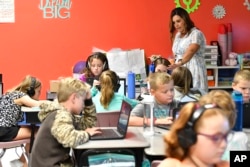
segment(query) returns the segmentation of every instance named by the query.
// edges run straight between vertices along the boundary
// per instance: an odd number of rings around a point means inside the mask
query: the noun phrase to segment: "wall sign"
[[[198,9],[199,4],[200,6],[200,1],[198,0],[181,0],[183,1],[179,0],[175,0],[176,6],[177,7],[181,7],[183,8],[189,13],[193,12]]]
[[[70,11],[72,3],[71,0],[40,0],[40,3],[39,7],[43,12],[43,18],[49,19],[54,18],[59,18],[63,19],[70,18]]]
[[[244,0],[246,1],[242,4],[247,7],[247,10],[250,10],[250,4],[248,0]]]

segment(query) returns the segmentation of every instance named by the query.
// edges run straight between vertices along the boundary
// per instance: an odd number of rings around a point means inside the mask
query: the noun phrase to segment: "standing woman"
[[[172,10],[170,18],[170,28],[171,40],[173,44],[172,49],[175,56],[175,64],[170,65],[168,68],[173,69],[180,66],[185,66],[191,71],[193,78],[193,87],[200,89],[206,92],[208,91],[208,86],[206,73],[206,68],[204,56],[206,41],[204,34],[200,30],[196,28],[194,23],[191,19],[187,11],[179,7]]]

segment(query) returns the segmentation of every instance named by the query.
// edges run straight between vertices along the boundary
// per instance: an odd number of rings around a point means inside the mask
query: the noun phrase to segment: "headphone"
[[[114,91],[117,92],[118,92],[119,89],[121,85],[120,83],[120,79],[118,75],[115,73],[114,73],[116,77],[115,76],[115,80],[114,81],[111,77],[114,87]]]
[[[107,70],[109,68],[108,65],[108,61],[105,54],[100,52],[96,52],[94,53],[87,58],[86,63],[86,68],[89,69],[90,69],[91,65],[90,63],[90,59],[94,58],[101,59],[99,60],[103,61],[102,57],[102,55],[104,59],[103,66],[103,70]]]
[[[31,77],[31,84],[29,88],[27,90],[27,94],[31,97],[35,95],[35,90],[36,78],[35,77]]]
[[[179,144],[183,149],[187,149],[191,146],[196,143],[197,139],[197,135],[194,129],[195,124],[206,110],[208,109],[215,108],[219,108],[212,104],[206,104],[208,105],[201,106],[198,108],[193,112],[192,113],[188,121],[184,127],[184,128],[179,130],[177,136],[178,134],[178,140]]]

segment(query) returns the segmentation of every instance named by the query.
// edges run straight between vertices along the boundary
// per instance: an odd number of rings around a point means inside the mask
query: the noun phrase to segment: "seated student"
[[[174,69],[173,70],[171,74],[171,76],[174,82],[174,88],[175,94],[174,99],[175,99],[181,102],[198,101],[201,96],[205,94],[205,92],[202,92],[202,91],[195,88],[191,88],[193,87],[192,82],[192,75],[190,71],[187,67],[181,66]]]
[[[150,58],[151,64],[153,64],[152,68],[149,70],[149,75],[150,73],[159,72],[163,72],[167,73],[168,71],[168,66],[170,65],[170,61],[169,63],[168,59],[164,58],[159,55],[152,55]],[[142,85],[143,83],[144,82],[148,84],[144,84],[144,85],[143,89],[141,86],[141,93],[138,97],[137,99],[140,100],[143,98],[141,96],[144,94],[149,94],[149,89],[148,91],[149,85],[148,87],[149,82],[148,81],[141,81]],[[147,89],[146,90],[145,85],[147,85]]]
[[[150,72],[168,72],[168,67],[171,63],[167,59],[162,57],[159,55],[154,55],[150,57],[151,63],[154,64],[154,69],[151,70],[154,70]]]
[[[230,126],[231,130],[234,127],[236,115],[235,108],[235,104],[231,96],[227,91],[223,90],[213,90],[209,92],[208,93],[208,94],[203,96],[199,101],[199,103],[202,105],[215,103],[219,108],[223,109],[222,111],[228,115]],[[248,137],[244,132],[240,131],[235,131],[231,134],[232,136],[230,141],[228,141],[227,147],[222,157],[223,160],[225,160],[229,161],[230,159],[230,150],[247,150]]]
[[[166,144],[166,156],[167,158],[162,161],[158,167],[168,167],[166,166],[175,167],[209,167],[213,166],[220,167],[229,167],[229,162],[221,160],[224,151],[225,151],[230,134],[230,121],[228,115],[220,108],[216,106],[218,104],[210,104],[203,106],[198,103],[190,102],[181,109],[179,116],[175,121],[171,127],[170,131],[165,135],[164,140]]]
[[[30,166],[34,167],[61,166],[74,166],[70,156],[70,148],[83,144],[89,140],[90,136],[93,136],[94,134],[101,133],[98,128],[94,128],[96,120],[96,116],[95,107],[92,102],[89,85],[77,79],[69,77],[70,78],[65,78],[60,81],[59,87],[57,95],[57,102],[50,102],[44,103],[40,105],[41,110],[38,116],[42,123],[37,134],[32,150],[30,158]],[[83,117],[79,116],[82,111]]]
[[[109,70],[102,72],[102,73],[99,79],[100,83],[100,91],[93,97],[93,101],[96,107],[96,112],[115,111],[120,111],[121,105],[123,100],[127,101],[132,107],[135,107],[138,103],[138,101],[134,99],[130,99],[128,98],[123,94],[118,93],[119,87],[120,87],[119,78],[117,74],[114,71]]]
[[[154,124],[170,124],[172,123],[172,119],[171,114],[172,109],[176,108],[178,104],[178,102],[173,99],[174,97],[174,84],[172,79],[170,75],[166,73],[161,73],[157,72],[149,75],[150,92],[151,94],[154,98],[154,115],[155,119]],[[131,112],[131,115],[129,121],[129,125],[134,126],[142,126],[143,124],[144,110],[144,104],[138,103],[135,107]],[[146,110],[148,117],[150,114],[150,106],[146,104]],[[147,121],[148,123],[151,121]]]
[[[80,80],[87,82],[88,78],[92,78],[93,79],[91,85],[92,86],[91,91],[91,95],[94,96],[97,92],[98,91],[96,87],[96,86],[100,84],[99,79],[100,76],[103,71],[109,70],[109,66],[107,57],[106,57],[105,53],[98,52],[94,52],[94,53],[90,55],[87,59],[86,64],[86,68],[85,68],[79,73],[82,73]]]
[[[250,72],[249,70],[243,69],[244,70],[240,70],[235,73],[234,78],[232,84],[233,91],[234,90],[241,92],[243,97],[244,103],[249,103],[250,101]]]

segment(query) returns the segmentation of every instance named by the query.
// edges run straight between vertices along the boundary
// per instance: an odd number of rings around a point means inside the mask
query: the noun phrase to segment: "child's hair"
[[[101,92],[100,102],[104,107],[106,109],[111,101],[114,95],[114,92],[117,92],[120,86],[119,79],[118,75],[113,71],[109,70],[107,70],[102,73],[99,79],[100,82]]]
[[[189,93],[191,88],[193,87],[192,78],[192,74],[188,68],[183,66],[181,66],[176,68],[172,71],[171,76],[174,82],[174,85],[179,87],[176,87],[177,90],[185,95]]]
[[[234,76],[233,83],[238,84],[236,83],[240,83],[238,82],[242,80],[246,81],[250,81],[250,71],[245,69],[243,69],[238,71],[237,71]]]
[[[170,65],[171,65],[171,64],[168,59],[164,58],[159,55],[152,55],[150,58],[151,61],[154,65],[154,71],[155,73],[155,68],[159,65],[163,65],[167,67]]]
[[[199,128],[206,118],[213,116],[221,115],[227,118],[227,116],[220,108],[216,106],[216,103],[213,108],[208,108],[198,104],[196,103],[190,102],[185,105],[182,108],[180,112],[179,117],[175,121],[171,127],[170,131],[165,135],[164,140],[167,145],[166,150],[166,156],[169,157],[175,158],[179,160],[182,160],[189,155],[189,147],[196,143],[197,137],[197,129]],[[198,113],[202,113],[199,115],[198,117]],[[210,104],[211,106],[214,104]]]
[[[161,85],[171,83],[169,82],[173,80],[171,76],[170,75],[166,73],[157,72],[155,73],[151,73],[148,78],[149,83],[150,87],[150,89],[154,89],[155,90],[157,89],[159,85]]]
[[[32,95],[33,96],[35,92],[34,92],[36,88],[40,87],[41,86],[41,82],[36,78],[30,75],[26,75],[24,79],[20,82],[22,83],[20,83],[11,89],[6,92],[19,91],[20,91],[25,93],[29,95],[31,94],[28,92],[33,92],[31,93]]]
[[[79,73],[84,73],[86,77],[93,77],[93,73],[91,71],[90,66],[91,68],[91,64],[93,60],[94,59],[98,59],[102,61],[103,65],[103,70],[101,71],[105,71],[110,69],[109,68],[108,60],[105,53],[99,52],[94,52],[94,53],[90,55],[87,59],[86,64],[86,68],[85,68]]]
[[[82,97],[86,96],[86,92],[90,89],[89,85],[84,82],[83,82],[78,79],[72,77],[68,77],[60,80],[59,86],[57,94],[58,103],[67,101],[72,94],[75,93],[79,96],[83,96]]]
[[[232,129],[235,123],[236,115],[236,111],[235,104],[231,96],[227,91],[223,90],[213,90],[209,92],[207,93],[209,94],[204,95],[200,98],[199,102],[201,105],[210,104],[217,104],[215,105],[222,109],[222,111],[226,113],[229,119],[230,126]]]
[[[166,66],[167,67],[172,64],[168,61],[170,60],[165,59],[167,58],[160,57],[156,59],[155,59],[153,63],[154,63],[156,69],[157,65],[160,65],[161,64]]]

